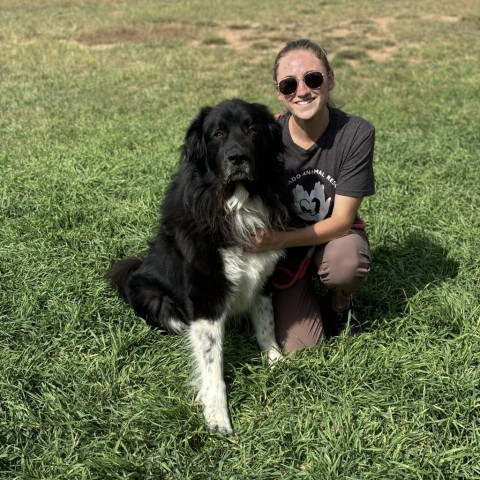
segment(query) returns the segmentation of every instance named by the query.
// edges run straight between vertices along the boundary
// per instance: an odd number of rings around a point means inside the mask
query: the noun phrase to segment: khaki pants
[[[318,275],[318,279],[328,290],[330,295],[331,309],[336,312],[345,311],[350,306],[351,296],[366,281],[371,265],[371,255],[367,236],[363,230],[351,230],[349,234],[329,242],[317,248],[306,275],[288,289],[273,289],[273,304],[275,319],[275,330],[278,343],[286,353],[317,345],[324,336],[324,331],[320,306],[320,296],[315,291],[312,275]],[[290,257],[287,253],[287,264]]]

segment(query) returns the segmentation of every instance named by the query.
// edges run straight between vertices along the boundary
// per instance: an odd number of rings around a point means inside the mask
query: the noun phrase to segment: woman
[[[335,329],[346,325],[351,318],[352,295],[365,281],[370,270],[371,256],[363,221],[357,216],[363,197],[374,194],[373,154],[375,133],[373,126],[364,119],[346,114],[335,108],[329,93],[334,89],[334,73],[329,64],[325,50],[309,40],[296,40],[289,43],[279,52],[275,62],[273,73],[277,96],[287,112],[278,118],[282,126],[285,151],[283,156],[285,181],[289,184],[292,194],[296,228],[288,231],[258,231],[248,250],[256,252],[273,249],[287,249],[287,258],[275,276],[273,299],[277,340],[286,353],[317,344],[324,337],[325,325],[330,324]],[[312,272],[327,289],[329,295],[325,305],[320,305],[320,297],[315,291]]]

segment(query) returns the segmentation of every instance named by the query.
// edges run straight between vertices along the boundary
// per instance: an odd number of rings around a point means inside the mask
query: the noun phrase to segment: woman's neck
[[[305,149],[309,148],[322,137],[327,128],[329,123],[330,115],[328,107],[317,116],[309,120],[305,120],[299,119],[291,115],[289,121],[289,128],[291,137],[295,144]]]

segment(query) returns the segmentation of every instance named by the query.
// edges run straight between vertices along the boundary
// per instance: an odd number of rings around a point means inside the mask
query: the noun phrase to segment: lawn
[[[295,4],[286,0],[192,0],[186,1],[0,0],[0,429],[0,479],[340,479],[480,479],[480,67],[480,4],[472,0],[428,0],[416,2],[306,0]],[[233,328],[226,336],[225,369],[235,437],[208,433],[190,383],[190,355],[184,338],[153,332],[118,299],[103,279],[104,272],[120,257],[142,251],[153,234],[163,193],[176,167],[185,129],[201,107],[233,96],[264,103],[279,112],[271,78],[274,56],[287,40],[309,36],[327,49],[336,75],[335,96],[345,102],[344,111],[364,117],[375,125],[377,133],[375,160],[377,193],[362,204],[374,256],[374,268],[355,300],[365,332],[359,336],[339,335],[269,370],[251,337]]]

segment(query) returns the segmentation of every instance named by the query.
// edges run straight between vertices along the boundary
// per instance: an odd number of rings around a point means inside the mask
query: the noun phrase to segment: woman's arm
[[[303,246],[320,245],[347,234],[351,228],[363,199],[363,197],[352,197],[336,195],[333,211],[331,217],[306,227],[299,229],[290,231],[264,230],[258,230],[256,235],[252,239],[252,243],[245,249],[250,252],[257,252]]]

